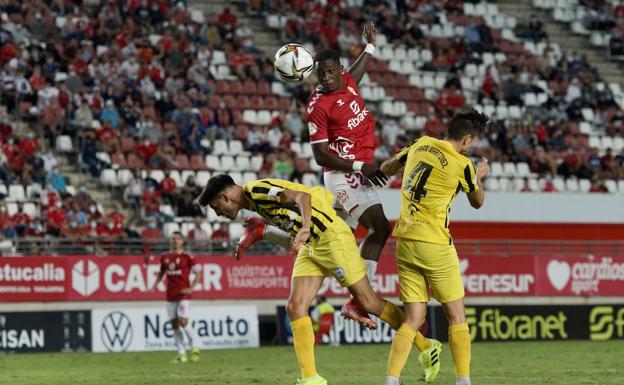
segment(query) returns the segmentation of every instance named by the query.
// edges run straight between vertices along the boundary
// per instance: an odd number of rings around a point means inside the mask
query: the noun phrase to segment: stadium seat
[[[582,192],[588,192],[591,187],[591,182],[589,179],[581,178],[583,179],[579,179],[579,191]]]
[[[589,144],[590,148],[593,148],[598,149],[602,148],[601,138],[597,136],[590,136],[589,139]]]
[[[8,194],[8,193],[6,185],[0,183],[0,194],[5,195],[3,196],[7,196]]]
[[[270,124],[272,119],[272,117],[270,111],[266,110],[261,110],[257,112],[256,124],[266,126]]]
[[[602,143],[601,149],[605,150],[610,148],[611,149],[615,148],[614,147],[614,141],[613,137],[609,136],[603,136],[601,145]]]
[[[302,184],[306,185],[307,186],[315,186],[319,185],[319,181],[315,173],[305,173],[302,178]]]
[[[233,156],[228,155],[222,155],[220,159],[220,170],[225,171],[227,171],[235,169],[235,165]]]
[[[163,234],[166,238],[170,238],[174,232],[180,231],[180,226],[178,223],[174,222],[168,222],[164,224],[163,230]]]
[[[175,213],[173,208],[171,205],[165,204],[159,206],[159,211],[163,214],[168,216],[175,217]]]
[[[255,172],[257,172],[261,169],[264,162],[264,161],[263,157],[259,155],[254,155],[256,156],[252,156],[250,162],[251,170]]]
[[[512,162],[504,162],[503,166],[504,174],[505,175],[509,177],[512,177],[517,176],[516,164]]]
[[[233,169],[239,171],[244,171],[249,170],[251,166],[250,163],[250,157],[246,155],[238,155],[235,162],[234,167]]]
[[[309,166],[312,171],[317,172],[321,171],[322,169],[322,167],[318,165],[315,159],[313,158],[312,157],[309,161]]]
[[[196,154],[191,156],[190,163],[190,167],[195,170],[206,170],[207,168],[205,161],[202,156],[203,155]]]
[[[197,172],[195,177],[195,181],[197,185],[202,187],[206,185],[211,176],[211,172],[202,170]]]
[[[245,153],[242,142],[238,140],[231,140],[229,144],[229,154],[232,155],[236,155]]]
[[[226,141],[224,140],[215,140],[213,143],[213,154],[216,155],[228,154],[229,152],[228,146]]]
[[[9,186],[8,193],[8,199],[6,200],[17,201],[24,201],[26,198],[25,190],[23,186],[20,184],[13,184]]]
[[[180,174],[180,178],[182,182],[182,185],[186,184],[187,179],[191,176],[195,177],[195,171],[193,170],[183,170]]]
[[[254,172],[251,171],[247,171],[242,174],[242,183],[245,184],[253,181],[258,179],[258,175]]]
[[[257,115],[255,110],[244,110],[242,117],[243,121],[243,122],[254,125],[259,124],[258,122],[257,124]]]
[[[180,230],[182,234],[184,237],[188,237],[189,231],[195,228],[195,224],[192,222],[182,222],[180,226]]]
[[[532,174],[531,173],[528,163],[524,162],[520,162],[516,164],[516,166],[517,176],[522,177],[528,177]]]
[[[65,192],[72,196],[76,195],[77,192],[75,187],[72,185],[67,185],[65,189]]]
[[[567,178],[565,182],[565,187],[566,191],[573,192],[579,192],[579,181],[575,178]]]
[[[100,175],[100,182],[105,186],[116,186],[119,184],[117,176],[117,172],[113,169],[103,169]]]
[[[170,178],[173,179],[178,187],[182,185],[184,181],[182,179],[179,171],[177,170],[171,170],[169,173]]]
[[[132,172],[128,169],[119,169],[117,172],[117,178],[120,186],[126,186],[133,178],[133,176]]]
[[[205,159],[205,163],[209,169],[216,170],[224,170],[221,166],[221,162],[219,157],[215,155],[207,155]]]
[[[306,143],[302,143],[302,146],[301,157],[306,159],[310,158],[314,158],[313,157],[312,145],[308,142],[304,142]]]
[[[13,202],[8,202],[6,203],[7,213],[8,215],[12,216],[16,214],[18,210],[17,205],[17,203]]]
[[[506,173],[504,173],[503,164],[500,162],[491,162],[490,167],[490,175],[494,177],[497,177],[502,176]]]
[[[609,192],[610,193],[616,193],[618,192],[617,181],[612,179],[608,179],[606,180],[605,181],[605,186]],[[587,190],[582,190],[585,191]]]
[[[151,178],[155,180],[159,183],[164,179],[165,175],[163,171],[161,170],[152,170],[149,175]]]
[[[511,191],[513,188],[513,186],[509,179],[505,177],[501,177],[499,178],[498,179],[499,187],[499,191]]]
[[[243,180],[243,177],[241,172],[236,171],[227,172],[229,173],[227,174],[233,179],[235,183],[240,184],[242,184]]]
[[[490,191],[498,191],[500,187],[499,188],[498,178],[492,177],[487,177],[484,182],[485,184],[485,190]]]
[[[57,151],[62,152],[69,153],[74,152],[73,143],[70,136],[66,135],[61,135],[56,137],[56,145],[55,147]]]
[[[565,182],[563,178],[559,177],[556,177],[552,180],[555,190],[559,192],[562,192],[566,190]]]
[[[25,202],[23,205],[23,210],[29,217],[33,218],[37,218],[39,215],[38,211],[37,206],[35,203],[31,202]]]
[[[302,148],[301,143],[297,142],[291,142],[290,146],[290,150],[294,152],[296,154],[301,154],[302,152]]]
[[[188,156],[185,154],[176,154],[175,158],[176,166],[177,169],[188,169],[190,168],[190,164]]]
[[[101,161],[105,163],[110,164],[112,163],[110,155],[106,152],[103,152],[101,151],[96,153],[96,158]]]

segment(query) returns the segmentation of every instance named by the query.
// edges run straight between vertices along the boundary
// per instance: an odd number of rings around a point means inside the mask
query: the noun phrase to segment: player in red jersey
[[[171,322],[178,354],[174,362],[183,363],[188,361],[184,341],[185,333],[191,346],[190,360],[194,362],[199,361],[199,350],[197,346],[197,339],[193,330],[189,323],[188,315],[190,306],[190,301],[193,289],[199,282],[201,278],[201,271],[200,266],[195,264],[194,257],[183,251],[184,239],[180,232],[174,232],[171,237],[171,247],[170,251],[162,254],[160,258],[160,271],[155,282],[149,290],[153,291],[166,274],[167,278],[167,288],[166,292],[168,316]],[[194,274],[193,283],[190,282],[190,273]]]
[[[317,76],[320,84],[312,93],[308,101],[306,116],[314,157],[317,163],[325,168],[324,181],[326,188],[336,196],[335,210],[354,229],[360,224],[369,231],[360,245],[361,255],[366,261],[368,279],[373,280],[379,258],[385,244],[391,232],[391,227],[384,213],[378,193],[371,185],[384,186],[388,179],[373,162],[375,122],[373,115],[367,109],[357,86],[365,74],[365,69],[374,52],[376,41],[376,29],[373,22],[368,22],[364,27],[363,34],[368,44],[354,64],[346,72],[341,64],[339,53],[333,50],[322,51],[315,59]],[[260,239],[265,239],[289,248],[290,236],[271,226],[265,226],[261,219],[254,217],[247,219],[246,230],[235,252],[237,257],[245,250]],[[342,315],[373,329],[378,326],[352,299],[342,307]]]
[[[385,244],[391,232],[391,227],[385,216],[378,193],[373,186],[384,186],[388,179],[374,163],[374,135],[376,122],[371,112],[367,110],[358,88],[375,48],[376,40],[376,29],[374,23],[368,22],[364,27],[363,35],[368,43],[364,51],[346,72],[341,64],[338,52],[331,50],[321,51],[316,58],[316,73],[320,84],[312,93],[308,101],[306,116],[314,157],[317,163],[324,168],[324,184],[336,197],[335,207],[340,216],[354,229],[360,224],[369,231],[362,241],[360,247],[361,256],[365,259],[368,279],[373,280],[379,258]],[[343,315],[371,327],[375,327],[374,323],[360,308],[356,301],[352,299],[343,306]]]

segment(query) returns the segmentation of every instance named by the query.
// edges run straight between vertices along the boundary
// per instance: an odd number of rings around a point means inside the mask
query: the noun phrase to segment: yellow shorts
[[[340,218],[336,217],[333,226],[325,230],[317,241],[304,245],[300,250],[296,258],[293,270],[292,277],[311,276],[328,276],[333,275],[343,287],[349,287],[358,281],[366,275],[366,269],[364,261],[361,257],[356,241],[349,226]]]
[[[428,287],[432,290],[433,297],[442,303],[453,301],[464,297],[464,288],[456,248],[452,245],[444,245],[399,238],[397,242],[397,263],[401,293],[400,298],[402,302],[429,302],[429,296]]]

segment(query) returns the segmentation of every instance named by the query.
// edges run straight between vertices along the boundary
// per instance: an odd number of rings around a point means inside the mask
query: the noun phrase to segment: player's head
[[[181,251],[184,243],[184,238],[181,232],[177,231],[176,231],[171,234],[170,240],[171,248],[172,251],[177,252]]]
[[[480,113],[474,109],[471,109],[466,111],[462,111],[454,115],[448,126],[448,134],[447,138],[457,144],[457,149],[460,153],[465,154],[469,152],[473,148],[477,141],[485,132],[489,119],[487,115]]]
[[[230,219],[235,219],[239,210],[241,209],[240,192],[240,188],[228,174],[221,174],[210,178],[207,184],[197,199],[197,202],[201,208],[209,206],[220,216],[224,216]]]
[[[332,92],[341,89],[343,86],[342,76],[343,72],[343,67],[340,61],[340,54],[336,51],[331,49],[327,49],[320,52],[315,58],[316,70],[316,74],[324,92]]]

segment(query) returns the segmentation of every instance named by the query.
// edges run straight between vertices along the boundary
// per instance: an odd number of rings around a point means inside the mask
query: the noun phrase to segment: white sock
[[[378,265],[378,261],[369,260],[365,260],[366,268],[367,272],[367,276],[370,282],[372,283],[374,279],[376,270]]]
[[[197,339],[195,337],[195,332],[190,325],[191,324],[187,324],[187,326],[183,328],[184,332],[186,335],[190,343],[191,347],[191,349],[193,349],[197,348],[196,343]]]
[[[471,385],[471,382],[469,377],[456,377],[456,385]]]
[[[385,381],[384,384],[385,385],[400,385],[400,379],[393,376],[387,376]]]
[[[270,242],[278,245],[288,250],[291,248],[291,235],[277,227],[270,225],[266,225],[264,233],[264,239]]]
[[[180,328],[172,330],[174,331],[174,336],[175,344],[177,348],[179,356],[180,355],[185,355],[186,351],[184,345],[184,338],[182,330]]]

